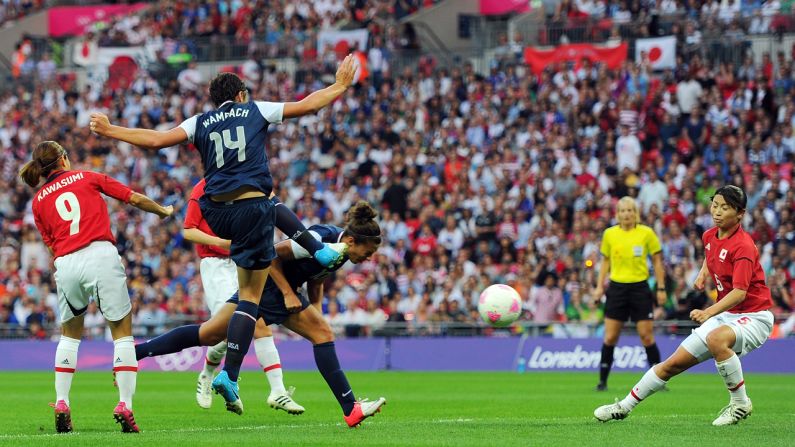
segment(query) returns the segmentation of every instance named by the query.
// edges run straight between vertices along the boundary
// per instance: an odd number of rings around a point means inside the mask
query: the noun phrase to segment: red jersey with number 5
[[[741,289],[747,292],[745,300],[727,311],[731,313],[745,313],[756,312],[769,309],[773,306],[770,290],[766,285],[764,273],[759,260],[759,253],[751,236],[740,226],[734,233],[722,240],[717,237],[718,228],[714,227],[704,232],[702,239],[704,243],[707,267],[718,291],[718,302],[734,289]]]
[[[133,191],[125,185],[103,174],[90,171],[73,170],[75,171],[59,171],[52,174],[47,178],[46,182],[33,198],[32,207],[35,223],[42,236],[44,243],[52,249],[56,258],[72,253],[96,241],[107,241],[116,244],[111,229],[107,205],[100,192],[128,204]]]

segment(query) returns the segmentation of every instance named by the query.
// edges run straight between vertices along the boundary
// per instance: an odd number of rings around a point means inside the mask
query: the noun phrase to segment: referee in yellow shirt
[[[603,391],[607,389],[607,379],[614,359],[614,349],[619,339],[624,323],[630,319],[636,323],[638,334],[645,349],[650,366],[660,362],[660,353],[655,341],[653,331],[653,306],[654,296],[648,284],[649,273],[647,256],[652,257],[657,287],[656,297],[659,304],[663,305],[667,299],[661,245],[657,236],[650,227],[640,224],[640,213],[634,198],[624,197],[617,202],[617,219],[619,224],[604,230],[600,251],[603,257],[596,287],[593,292],[593,299],[598,301],[605,294],[604,287],[606,276],[610,271],[610,282],[606,292],[605,317],[605,330],[600,363],[600,378],[596,390]]]

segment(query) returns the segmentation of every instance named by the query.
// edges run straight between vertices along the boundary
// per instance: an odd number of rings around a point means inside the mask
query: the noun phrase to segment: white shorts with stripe
[[[200,273],[205,296],[205,303],[213,316],[221,309],[228,299],[230,299],[239,289],[237,270],[235,263],[231,258],[206,257],[201,259],[200,266]]]
[[[681,346],[701,362],[712,357],[706,343],[706,339],[709,333],[721,326],[727,326],[733,330],[736,337],[736,341],[732,349],[740,357],[744,356],[761,346],[769,337],[773,329],[774,317],[770,311],[765,310],[759,312],[736,314],[725,312],[709,319],[698,328],[694,329],[691,334],[682,342]]]
[[[93,298],[104,317],[110,321],[119,321],[132,311],[128,290],[126,274],[116,247],[108,241],[97,241],[75,252],[56,258],[54,262],[55,270],[54,276],[57,288],[58,300],[61,321],[65,322],[85,313],[90,299]]]

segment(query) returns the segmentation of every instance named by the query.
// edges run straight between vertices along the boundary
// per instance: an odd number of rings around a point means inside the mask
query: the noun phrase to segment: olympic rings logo
[[[180,352],[154,357],[155,360],[162,370],[167,371],[175,370],[178,371],[185,371],[190,369],[195,364],[204,359],[204,349],[201,347],[191,347]]]

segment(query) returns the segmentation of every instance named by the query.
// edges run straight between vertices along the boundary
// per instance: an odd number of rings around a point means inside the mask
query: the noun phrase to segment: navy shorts
[[[274,240],[275,209],[273,203],[266,196],[244,199],[231,202],[214,202],[208,196],[203,196],[199,201],[200,208],[203,216],[214,233],[224,239],[231,240],[230,256],[237,266],[249,270],[258,270],[267,268],[275,257]]]
[[[272,281],[268,281],[263,292],[259,305],[258,312],[258,318],[262,318],[267,325],[274,324],[281,325],[290,315],[284,303],[284,296],[278,288]],[[301,311],[309,307],[310,303],[307,297],[303,293],[296,293],[301,303]],[[239,294],[237,291],[226,303],[238,304],[239,299]]]

